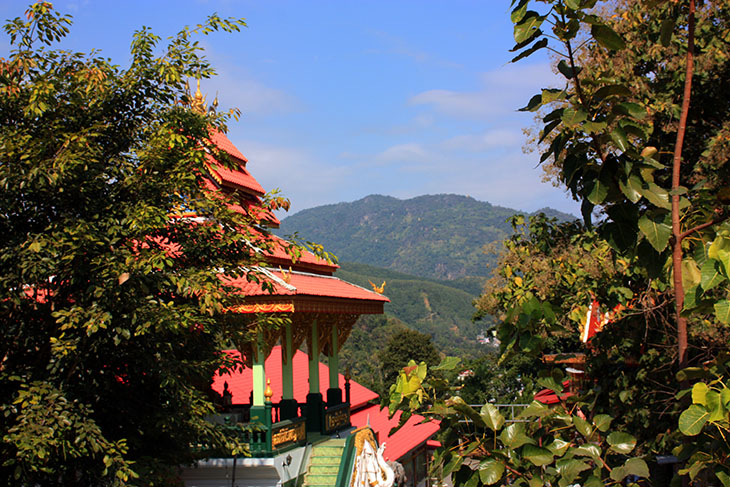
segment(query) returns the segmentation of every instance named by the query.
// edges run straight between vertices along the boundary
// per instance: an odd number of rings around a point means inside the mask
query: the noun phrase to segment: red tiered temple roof
[[[339,266],[330,263],[303,249],[298,257],[294,258],[286,252],[287,242],[279,237],[271,235],[274,242],[273,248],[264,252],[263,256],[270,266],[284,268],[264,270],[262,277],[272,284],[273,292],[261,290],[261,283],[250,282],[244,278],[226,281],[240,289],[246,297],[243,304],[231,310],[244,313],[261,312],[293,312],[298,311],[344,313],[382,313],[383,303],[389,302],[388,298],[331,276]],[[278,226],[278,219],[267,210],[259,207],[264,190],[246,168],[247,159],[222,132],[213,131],[209,139],[220,149],[226,152],[239,166],[236,171],[221,167],[209,156],[211,176],[219,186],[242,193],[245,197],[232,209],[254,215],[263,213],[264,219]]]

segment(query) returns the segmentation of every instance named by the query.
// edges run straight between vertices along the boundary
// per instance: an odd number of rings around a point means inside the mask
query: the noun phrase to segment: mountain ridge
[[[283,219],[278,234],[285,235],[296,233],[302,238],[316,242],[343,261],[361,263],[407,273],[413,275],[441,280],[456,280],[474,277],[487,278],[497,256],[484,254],[484,245],[505,240],[513,232],[508,220],[512,216],[522,212],[480,201],[468,196],[452,194],[420,195],[406,200],[384,195],[369,195],[356,201],[336,203],[305,209]],[[576,217],[551,209],[545,209],[552,215],[568,221]]]

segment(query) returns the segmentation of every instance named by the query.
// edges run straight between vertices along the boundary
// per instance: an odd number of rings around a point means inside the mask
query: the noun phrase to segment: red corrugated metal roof
[[[299,266],[308,267],[321,272],[333,273],[340,265],[329,263],[311,252],[304,250],[296,260],[296,264],[292,260],[292,256],[285,251],[285,246],[290,245],[286,240],[274,235],[270,235],[275,244],[272,251],[266,253],[267,257],[271,258],[275,264],[280,264],[285,267],[292,266],[295,270]]]
[[[386,460],[397,461],[421,444],[426,443],[439,429],[439,424],[435,422],[422,423],[424,418],[419,415],[414,415],[409,418],[403,427],[390,436],[389,431],[398,424],[402,412],[397,411],[393,418],[388,418],[388,408],[380,410],[380,406],[373,405],[351,414],[351,422],[353,426],[358,427],[369,425],[378,435],[379,444],[386,444],[383,455]]]
[[[213,144],[219,148],[240,161],[245,165],[248,161],[245,157],[235,146],[227,137],[224,133],[217,131],[211,131],[210,135],[210,139]]]
[[[334,298],[340,298],[381,302],[390,302],[387,297],[331,276],[312,274],[295,271],[288,271],[265,269],[266,274],[259,276],[273,284],[274,290],[273,294],[280,296],[312,296]],[[244,277],[234,280],[224,278],[226,283],[238,287],[247,296],[272,296],[271,292],[262,289],[260,283],[248,282]]]
[[[248,404],[253,388],[252,369],[246,369],[242,372],[222,375],[216,374],[212,386],[215,391],[222,394],[224,387],[224,382],[228,382],[229,389],[233,395],[233,404]],[[293,357],[294,391],[294,398],[301,403],[306,402],[306,397],[309,391],[308,355],[298,349]],[[266,378],[271,379],[271,387],[273,392],[272,401],[279,402],[282,396],[282,379],[281,346],[275,346],[269,356],[265,361]],[[377,399],[378,394],[351,380],[351,407],[355,409],[365,406],[369,401]],[[326,391],[329,387],[329,368],[320,362],[319,370],[320,391],[326,399]],[[343,374],[339,374],[339,386],[342,390],[344,399],[345,382]],[[234,350],[227,350],[224,352],[240,356],[239,352]]]
[[[216,162],[210,154],[205,154],[211,167],[211,171],[215,171],[214,178],[217,176],[224,182],[235,187],[251,191],[257,195],[262,195],[266,193],[263,188],[253,176],[247,171],[243,165],[239,166],[238,170],[230,170],[223,167]]]

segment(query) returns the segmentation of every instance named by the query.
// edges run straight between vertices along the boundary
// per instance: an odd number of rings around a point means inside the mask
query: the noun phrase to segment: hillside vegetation
[[[502,241],[512,233],[506,220],[518,211],[476,200],[467,196],[443,194],[421,196],[405,200],[379,195],[371,195],[357,201],[321,206],[301,211],[284,219],[278,233],[282,235],[297,233],[305,239],[316,242],[345,262],[357,262],[399,271],[423,277],[453,280],[476,276],[487,277],[496,257],[483,252],[485,244]],[[474,280],[464,289],[474,293],[481,292],[479,280]],[[541,210],[563,219],[574,219],[574,217],[549,209]],[[470,281],[461,281],[459,287]]]
[[[491,323],[488,319],[475,324],[471,319],[475,310],[472,303],[477,296],[452,285],[450,281],[441,281],[419,277],[363,264],[343,262],[336,275],[340,278],[371,290],[370,280],[377,285],[387,282],[384,293],[392,302],[385,304],[385,313],[415,330],[431,335],[437,348],[443,353],[477,355],[483,347],[476,342],[477,335]]]

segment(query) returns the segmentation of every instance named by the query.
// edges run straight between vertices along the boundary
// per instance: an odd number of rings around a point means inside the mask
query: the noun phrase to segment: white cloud
[[[487,151],[498,148],[520,148],[524,142],[525,138],[521,130],[497,129],[478,134],[470,134],[458,135],[446,140],[441,144],[445,149],[458,151],[479,152]]]
[[[559,80],[552,72],[548,63],[543,64],[523,65],[508,64],[492,71],[485,73],[481,76],[481,88],[475,91],[457,91],[445,89],[434,89],[422,92],[410,98],[408,102],[412,105],[424,105],[429,106],[438,113],[457,118],[482,119],[494,119],[512,113],[526,103],[530,96],[544,87],[555,85]]]
[[[411,162],[415,160],[421,160],[430,158],[430,154],[419,144],[415,143],[408,143],[390,147],[376,155],[375,159],[386,162]]]

